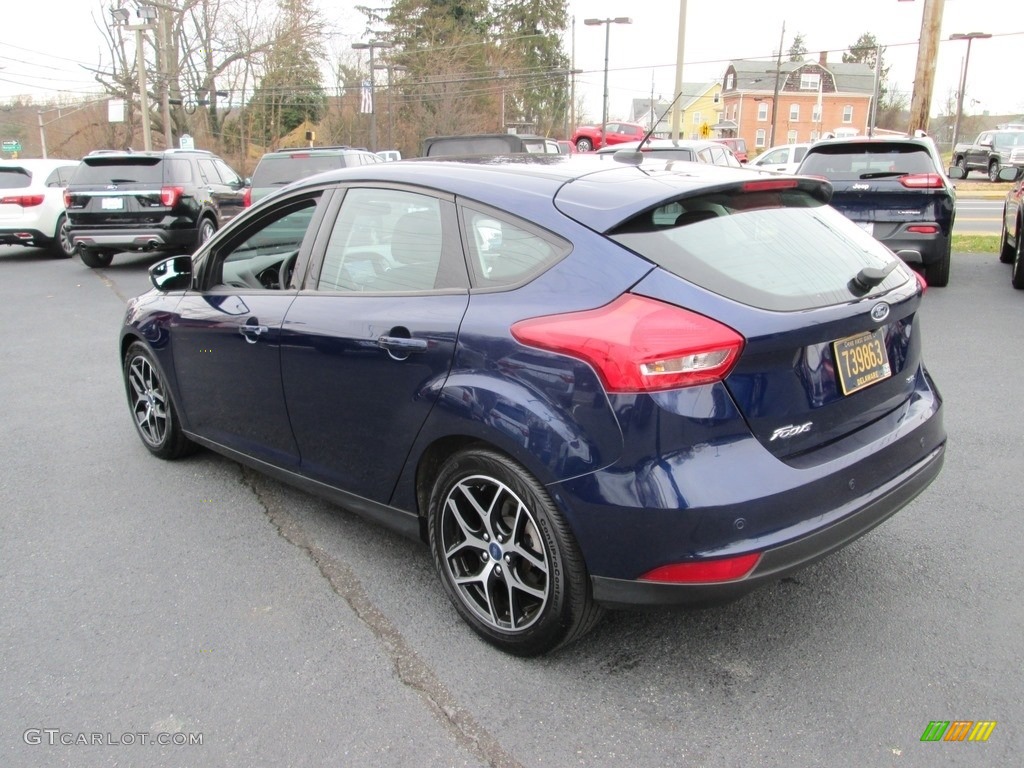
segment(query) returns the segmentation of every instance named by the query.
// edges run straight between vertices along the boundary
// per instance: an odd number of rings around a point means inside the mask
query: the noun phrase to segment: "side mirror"
[[[157,290],[165,293],[169,292],[186,290],[192,286],[192,260],[190,256],[176,256],[157,263],[149,269],[150,282]]]
[[[1001,181],[1016,181],[1024,175],[1024,167],[1018,166],[1005,166],[999,169],[998,178]]]
[[[958,166],[952,166],[947,169],[947,177],[953,180],[957,180],[966,178],[966,170]]]

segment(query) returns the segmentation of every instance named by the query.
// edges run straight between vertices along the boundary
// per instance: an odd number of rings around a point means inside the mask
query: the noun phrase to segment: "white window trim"
[[[757,121],[767,121],[768,117],[768,107],[766,103],[760,102],[758,104]]]
[[[844,105],[842,121],[845,125],[853,122],[853,105]]]
[[[790,105],[789,113],[789,117],[790,121],[800,121],[800,105],[795,103]]]
[[[755,148],[764,148],[766,145],[766,133],[765,129],[757,129],[755,136]]]

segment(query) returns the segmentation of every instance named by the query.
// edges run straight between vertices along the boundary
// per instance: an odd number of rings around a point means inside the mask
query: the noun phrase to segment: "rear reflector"
[[[752,553],[734,557],[664,565],[650,571],[641,576],[640,580],[668,583],[705,583],[731,581],[744,577],[752,571],[760,557],[760,553]]]
[[[628,293],[603,307],[586,311],[528,319],[515,323],[510,331],[520,343],[581,359],[594,367],[608,392],[615,393],[657,392],[719,381],[726,376],[737,360],[744,344],[744,338],[730,328],[712,319],[667,303]]]
[[[44,195],[15,195],[13,196],[7,196],[0,198],[0,204],[8,204],[17,205],[23,207],[31,207],[41,205],[44,201]]]
[[[907,227],[907,231],[909,232],[925,234],[936,234],[939,230],[938,225],[912,225]]]

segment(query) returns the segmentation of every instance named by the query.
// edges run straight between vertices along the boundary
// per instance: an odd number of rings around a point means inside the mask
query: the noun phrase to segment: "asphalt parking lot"
[[[6,247],[0,250],[2,465],[0,508],[0,765],[7,766],[685,766],[1017,766],[1024,751],[1024,680],[1021,675],[1024,574],[1018,551],[1024,538],[1021,405],[1024,293],[1011,288],[1008,268],[991,255],[954,255],[950,288],[929,290],[921,312],[926,359],[945,399],[949,445],[944,472],[924,494],[882,526],[831,558],[728,606],[696,612],[614,613],[580,642],[538,661],[508,657],[482,643],[462,624],[436,581],[428,549],[371,525],[352,514],[204,452],[174,464],[152,459],[136,437],[127,411],[115,352],[124,299],[145,290],[148,257],[125,257],[102,271]],[[995,721],[987,742],[921,742],[931,721]]]

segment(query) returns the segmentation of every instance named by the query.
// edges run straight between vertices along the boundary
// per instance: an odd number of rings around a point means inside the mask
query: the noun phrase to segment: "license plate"
[[[870,235],[873,235],[873,222],[865,222],[859,221],[854,223]]]
[[[879,328],[872,332],[857,335],[833,342],[833,350],[841,387],[844,395],[849,395],[871,385],[890,377],[892,373],[887,356],[883,329]]]
[[[101,200],[101,209],[106,210],[122,210],[124,206],[123,198],[117,197],[103,197]]]

